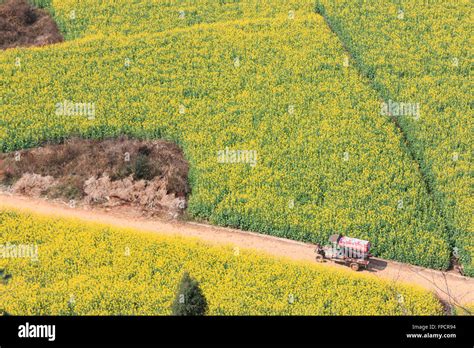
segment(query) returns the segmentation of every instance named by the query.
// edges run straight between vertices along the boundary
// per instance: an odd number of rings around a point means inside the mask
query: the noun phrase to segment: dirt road
[[[172,220],[166,221],[162,219],[148,219],[136,216],[127,209],[108,211],[96,209],[92,210],[81,207],[71,208],[63,203],[11,195],[4,193],[0,193],[0,207],[12,208],[35,212],[40,214],[61,217],[73,217],[88,221],[100,222],[117,226],[131,228],[159,233],[195,237],[212,244],[232,244],[240,248],[256,249],[267,254],[285,257],[297,260],[305,260],[314,261],[314,245],[234,229],[218,227],[190,222],[179,222]],[[373,265],[364,273],[369,273],[376,277],[387,279],[395,282],[416,284],[433,292],[445,303],[456,304],[460,305],[474,303],[474,279],[449,272],[442,272],[380,259],[373,259]],[[345,267],[326,262],[327,267]]]

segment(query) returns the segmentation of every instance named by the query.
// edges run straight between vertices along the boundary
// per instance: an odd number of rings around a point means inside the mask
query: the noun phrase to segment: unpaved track
[[[63,203],[54,202],[27,197],[15,196],[5,193],[0,193],[0,207],[14,208],[57,217],[72,217],[84,220],[114,225],[120,227],[130,228],[159,233],[195,237],[213,244],[232,244],[240,248],[255,249],[271,255],[290,258],[296,260],[314,261],[314,245],[239,230],[189,222],[166,221],[162,219],[148,219],[135,216],[126,209],[110,211],[99,209],[92,210],[81,207],[71,208]],[[362,271],[377,277],[390,280],[394,282],[415,284],[429,290],[446,303],[457,304],[467,304],[474,303],[474,279],[449,272],[442,272],[380,259],[374,259],[372,267],[367,271]],[[347,269],[346,267],[326,262],[327,266]]]

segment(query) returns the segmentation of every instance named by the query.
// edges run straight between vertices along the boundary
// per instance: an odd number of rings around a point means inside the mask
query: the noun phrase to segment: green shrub
[[[187,272],[185,272],[182,279],[174,302],[172,307],[172,311],[173,315],[180,316],[201,316],[205,315],[208,309],[208,305],[206,299],[201,290],[197,281],[190,276]]]

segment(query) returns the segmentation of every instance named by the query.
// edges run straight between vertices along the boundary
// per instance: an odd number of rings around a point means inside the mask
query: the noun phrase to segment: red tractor
[[[352,270],[357,271],[361,268],[367,269],[372,255],[369,253],[370,249],[370,242],[354,238],[344,237],[339,234],[334,234],[329,237],[330,245],[322,247],[318,243],[316,246],[316,262],[322,262],[326,259],[337,263],[341,263],[349,266]]]

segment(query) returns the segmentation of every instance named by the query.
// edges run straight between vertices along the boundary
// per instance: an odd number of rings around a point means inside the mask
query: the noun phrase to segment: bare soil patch
[[[159,215],[163,213],[169,213],[175,217],[179,216],[186,207],[186,199],[190,191],[187,179],[189,167],[180,148],[174,143],[159,140],[153,141],[143,141],[124,138],[95,141],[75,138],[58,145],[51,145],[13,153],[0,154],[0,183],[8,187],[11,192],[32,197],[45,197],[51,199],[60,199],[68,203],[95,206],[111,207],[128,206],[137,208],[146,215]]]
[[[64,41],[63,37],[60,32],[54,20],[46,10],[36,8],[32,6],[25,0],[6,0],[3,4],[0,0],[0,49],[4,49],[16,47],[41,46]]]

